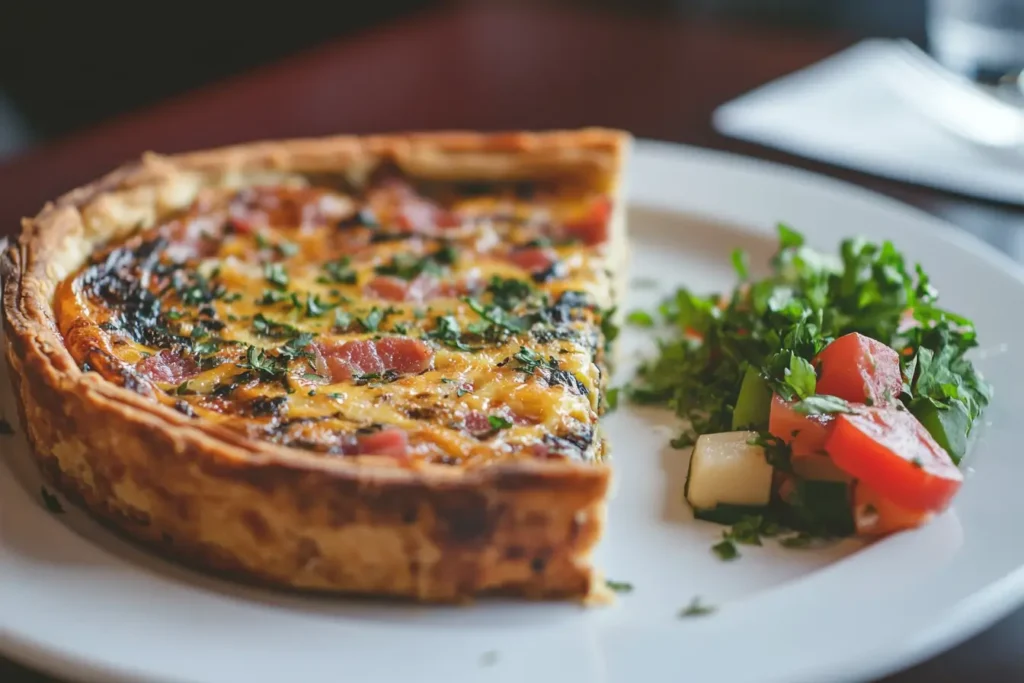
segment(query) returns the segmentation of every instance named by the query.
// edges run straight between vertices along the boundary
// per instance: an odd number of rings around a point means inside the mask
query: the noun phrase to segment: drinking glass
[[[1024,0],[929,0],[927,24],[931,53],[946,66],[980,82],[990,84],[1024,84]]]

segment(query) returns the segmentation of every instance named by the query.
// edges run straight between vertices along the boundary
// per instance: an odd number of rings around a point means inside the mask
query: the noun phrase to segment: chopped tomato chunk
[[[825,452],[824,445],[834,421],[832,415],[804,415],[792,410],[793,402],[787,402],[776,394],[772,400],[769,422],[769,430],[772,435],[790,445],[794,456],[819,455]]]
[[[847,401],[877,405],[890,403],[899,396],[903,387],[898,353],[883,343],[856,333],[851,333],[835,340],[819,353],[814,364],[821,367],[815,393],[837,396]]]
[[[963,476],[950,457],[910,412],[899,408],[863,407],[853,414],[841,414],[836,417],[835,425],[825,444],[825,449],[837,466],[899,506],[915,510],[940,511],[946,508],[962,483]]]
[[[543,247],[528,247],[530,248],[517,249],[512,251],[507,254],[506,259],[510,262],[528,272],[533,273],[545,271],[551,267],[557,260],[557,255],[552,249]]]
[[[356,375],[382,375],[386,372],[391,371],[401,374],[418,374],[430,368],[433,362],[433,349],[421,340],[402,337],[385,337],[377,340],[348,341],[334,344],[315,344],[314,348],[319,357],[318,366],[322,364],[322,369],[332,383],[344,381]]]
[[[918,527],[923,525],[931,519],[933,513],[925,511],[907,509],[894,503],[862,482],[857,482],[854,487],[854,520],[857,534],[864,536],[880,536]]]
[[[609,224],[613,206],[610,198],[602,196],[591,202],[585,214],[577,218],[567,221],[563,226],[563,230],[566,236],[577,238],[588,245],[596,245],[606,242],[609,236]]]

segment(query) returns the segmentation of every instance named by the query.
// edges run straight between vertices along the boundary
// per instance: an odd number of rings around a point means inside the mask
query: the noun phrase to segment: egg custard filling
[[[221,425],[255,438],[329,457],[382,456],[411,467],[423,463],[475,466],[499,459],[601,460],[606,449],[596,427],[602,408],[603,369],[612,286],[602,249],[607,239],[612,198],[600,191],[553,182],[414,182],[394,167],[380,166],[361,187],[307,182],[202,191],[189,207],[93,254],[82,268],[59,284],[55,317],[70,352],[80,366],[192,417]]]

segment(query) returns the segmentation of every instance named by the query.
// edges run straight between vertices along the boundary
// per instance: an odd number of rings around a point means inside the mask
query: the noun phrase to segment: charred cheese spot
[[[188,417],[216,423],[257,439],[330,456],[383,456],[404,467],[427,463],[483,465],[498,459],[535,458],[597,459],[604,454],[595,430],[602,386],[602,316],[611,292],[601,241],[607,198],[556,184],[415,183],[390,169],[371,175],[371,185],[349,191],[303,185],[204,192],[194,206],[99,252],[57,290],[58,323],[75,361],[132,391],[152,397]],[[493,520],[490,512],[470,504],[453,510],[443,522],[451,535],[467,542],[486,534]],[[245,519],[254,536],[266,535],[258,520]]]

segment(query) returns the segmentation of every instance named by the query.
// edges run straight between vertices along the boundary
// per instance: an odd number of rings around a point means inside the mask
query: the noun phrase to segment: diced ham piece
[[[363,340],[334,343],[323,343],[314,345],[315,352],[318,356],[317,363],[333,383],[347,380],[356,375],[382,375],[388,370],[403,374],[418,374],[429,369],[433,363],[433,349],[421,340],[403,337],[386,337],[376,340]]]
[[[357,437],[357,449],[359,454],[385,456],[405,460],[408,456],[409,445],[407,432],[398,428],[387,428]]]
[[[434,233],[439,229],[455,227],[461,224],[460,218],[436,203],[418,194],[409,182],[398,176],[389,176],[376,181],[367,194],[367,201],[376,216],[385,224],[391,223],[402,231],[418,233]]]
[[[169,350],[164,349],[158,353],[140,360],[136,365],[136,369],[151,380],[164,383],[179,384],[185,380],[196,375],[200,369],[192,359],[183,357]]]
[[[612,201],[605,196],[593,201],[587,212],[583,216],[566,222],[561,227],[565,237],[576,238],[588,245],[596,245],[607,241],[609,234],[609,222],[612,210]]]
[[[444,297],[455,297],[475,291],[479,288],[478,278],[470,278],[457,282],[442,282],[433,277],[422,275],[412,280],[408,281],[392,276],[378,276],[369,281],[364,288],[364,293],[368,297],[397,302],[410,302],[421,303],[432,299]]]
[[[465,429],[469,432],[475,435],[485,434],[494,430],[489,421],[487,416],[481,412],[477,411],[468,413],[464,420]]]
[[[511,251],[505,257],[508,261],[530,273],[536,273],[546,271],[556,262],[558,257],[554,250],[544,247],[530,247]]]
[[[236,231],[248,234],[261,227],[270,226],[292,229],[324,224],[342,219],[354,213],[355,207],[351,200],[316,189],[284,187],[255,187],[240,191],[228,206],[228,219]]]

